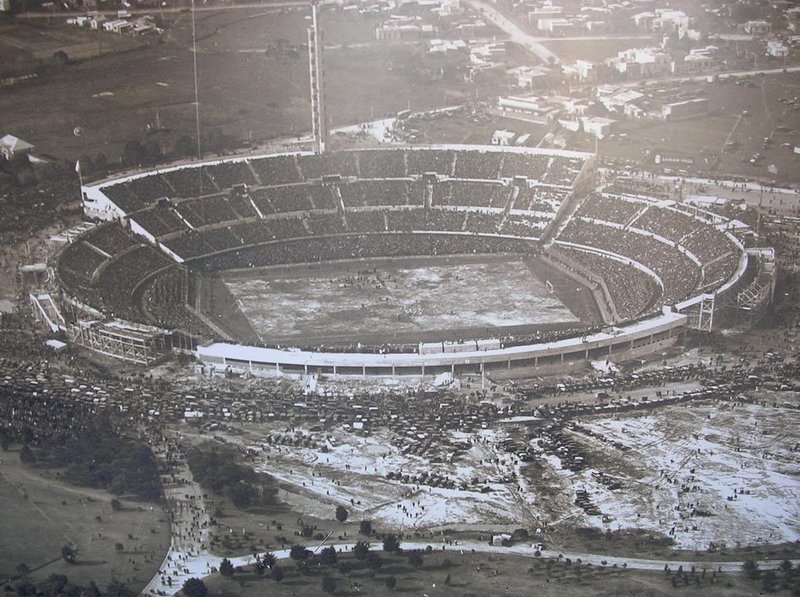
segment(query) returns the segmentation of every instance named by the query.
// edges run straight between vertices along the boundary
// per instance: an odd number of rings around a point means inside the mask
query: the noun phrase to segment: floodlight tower
[[[319,154],[324,152],[327,134],[323,87],[322,54],[322,46],[318,20],[318,0],[311,0],[311,26],[308,30],[308,44],[312,121],[313,151]]]

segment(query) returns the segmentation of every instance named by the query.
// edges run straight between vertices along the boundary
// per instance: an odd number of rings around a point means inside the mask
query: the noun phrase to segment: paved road
[[[536,546],[529,543],[515,545],[507,547],[489,545],[485,542],[471,541],[457,541],[452,544],[428,542],[400,542],[403,550],[425,549],[430,545],[435,550],[463,555],[474,552],[496,555],[509,555],[545,559],[564,559],[569,558],[575,563],[578,559],[584,564],[647,571],[663,571],[667,565],[673,571],[681,566],[688,571],[694,565],[700,570],[734,573],[742,571],[743,561],[724,562],[679,560],[668,561],[664,560],[619,557],[563,551],[541,551],[539,556],[535,556]],[[164,585],[157,587],[148,585],[148,590],[155,588],[165,595],[175,595],[187,579],[193,577],[201,578],[209,575],[218,569],[223,558],[205,553],[201,555],[190,557],[180,563],[181,571],[173,576],[173,587]],[[256,563],[253,554],[229,558],[234,566],[247,566]],[[777,568],[782,560],[763,560],[757,562],[762,569]],[[347,552],[353,549],[354,543],[337,543],[332,545],[340,552]],[[289,549],[273,552],[279,561],[289,559]],[[375,543],[371,545],[371,550],[382,551],[381,543]],[[793,565],[797,565],[800,560],[792,560]],[[157,593],[141,593],[152,596]]]
[[[514,23],[497,11],[494,7],[479,0],[467,0],[471,6],[508,35],[512,41],[524,47],[545,63],[559,64],[561,62],[557,55],[540,43],[541,39],[527,34]]]

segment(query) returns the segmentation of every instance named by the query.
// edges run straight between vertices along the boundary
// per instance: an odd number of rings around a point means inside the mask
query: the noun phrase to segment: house
[[[768,21],[762,20],[751,20],[746,22],[743,26],[744,31],[749,34],[754,35],[761,35],[768,34],[771,30],[771,25]]]
[[[114,19],[116,20],[105,21],[102,25],[104,31],[117,33],[121,33],[126,30],[132,27],[132,24],[128,21],[124,19]]]
[[[506,74],[514,81],[516,86],[521,88],[532,89],[547,83],[550,77],[551,71],[549,68],[539,65],[533,66],[523,66],[507,69]]]
[[[554,120],[560,109],[553,106],[543,99],[535,96],[507,96],[498,98],[497,109],[506,117],[515,118],[539,124],[549,124]]]
[[[0,153],[6,160],[10,160],[17,156],[29,154],[33,150],[34,146],[29,143],[10,134],[7,134],[0,139]]]
[[[583,81],[594,80],[597,76],[594,63],[584,60],[577,60],[574,64],[562,66],[562,72],[566,77]]]
[[[662,104],[661,117],[666,120],[671,120],[696,116],[706,114],[709,110],[707,98],[696,98],[687,100]]]
[[[636,76],[655,76],[663,74],[667,72],[671,62],[669,56],[664,52],[656,48],[633,48],[618,52],[616,57],[606,60],[607,64],[614,70],[621,74],[632,74]]]
[[[597,138],[598,139],[602,139],[607,136],[607,135],[617,121],[599,116],[591,116],[589,117],[583,117],[580,119],[584,132]]]
[[[511,142],[517,134],[507,130],[497,130],[493,133],[491,141],[492,145],[506,146],[511,144]]]

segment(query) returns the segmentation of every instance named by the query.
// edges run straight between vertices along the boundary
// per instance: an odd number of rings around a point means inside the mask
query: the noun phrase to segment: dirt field
[[[116,513],[109,504],[113,496],[103,492],[65,484],[54,479],[52,473],[24,467],[19,463],[17,451],[0,453],[0,499],[3,504],[3,515],[0,519],[0,582],[18,575],[17,567],[23,563],[31,570],[33,579],[43,580],[52,574],[64,574],[77,584],[88,584],[92,579],[102,588],[115,577],[137,591],[146,584],[157,570],[169,544],[169,525],[167,516],[157,505],[122,500],[124,509]],[[71,541],[77,546],[78,564],[68,565],[61,557],[61,547]],[[117,543],[122,543],[123,550],[116,549]]]
[[[725,403],[721,402],[668,407],[647,415],[588,420],[570,431],[570,437],[589,453],[587,468],[576,473],[564,469],[556,457],[550,458],[562,488],[575,487],[584,489],[605,516],[584,516],[585,523],[611,529],[638,527],[673,537],[678,548],[706,550],[712,540],[719,546],[772,544],[800,539],[800,516],[796,507],[800,497],[796,445],[800,437],[795,428],[800,419],[797,407],[800,396],[785,393],[779,399],[788,406]],[[612,489],[608,480],[620,481],[620,488]]]
[[[686,89],[701,89],[709,101],[710,114],[701,117],[669,122],[625,120],[621,122],[614,138],[603,139],[598,147],[601,154],[653,163],[644,154],[645,149],[695,157],[695,163],[690,169],[708,170],[719,156],[720,160],[715,170],[720,176],[733,174],[753,178],[761,178],[793,183],[800,181],[799,157],[793,153],[793,146],[800,144],[800,110],[781,102],[784,98],[793,98],[800,94],[800,79],[794,75],[779,75],[753,77],[748,81],[707,83],[686,83],[682,87]],[[764,157],[756,164],[750,164],[748,160],[755,152]],[[728,139],[738,144],[734,148],[723,150]],[[768,166],[775,164],[778,175],[768,172]],[[767,147],[763,146],[765,136],[771,139]]]
[[[308,341],[354,340],[373,336],[387,338],[436,336],[435,332],[445,330],[487,330],[511,328],[574,323],[579,321],[527,266],[521,258],[508,257],[420,258],[410,260],[379,260],[294,268],[271,268],[253,272],[225,274],[225,282],[253,326],[263,338],[273,342],[302,338]]]
[[[671,558],[680,554],[707,553],[708,557],[744,556],[736,548],[749,545],[761,556],[782,557],[769,546],[796,542],[800,526],[796,504],[800,497],[795,452],[798,409],[767,404],[689,403],[636,414],[583,420],[564,429],[565,437],[584,459],[584,467],[571,470],[545,434],[512,419],[472,434],[450,432],[441,438],[425,437],[418,440],[430,445],[422,455],[406,449],[412,440],[392,430],[373,430],[368,436],[343,426],[319,432],[277,424],[248,425],[237,431],[217,434],[235,445],[254,447],[252,466],[277,478],[282,488],[280,495],[291,511],[346,540],[355,534],[358,520],[369,518],[377,528],[424,533],[445,527],[472,536],[490,531],[547,525],[543,536],[552,549],[583,550],[632,557]],[[240,520],[226,510],[234,518],[224,526],[247,528],[248,535],[275,546],[292,534],[264,528],[275,515]],[[542,453],[526,463],[505,451],[506,442],[524,438]],[[578,489],[599,507],[599,513],[589,514],[575,503]],[[424,485],[413,481],[425,474],[452,481],[450,487]],[[330,520],[336,505],[346,505],[351,517],[344,526]],[[581,527],[597,529],[601,544],[590,543],[574,530]],[[782,400],[798,405],[800,395],[782,392]],[[606,530],[622,533],[619,541],[602,540]],[[296,530],[296,524],[284,520],[285,529]],[[459,456],[450,459],[456,445]]]
[[[579,60],[598,62],[610,57],[616,56],[617,52],[634,47],[646,47],[652,45],[652,38],[637,39],[625,38],[599,38],[592,40],[560,40],[556,39],[543,42],[543,45],[555,53],[564,64],[569,64]]]

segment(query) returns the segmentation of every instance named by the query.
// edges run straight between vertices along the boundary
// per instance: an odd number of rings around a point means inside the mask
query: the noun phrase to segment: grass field
[[[674,589],[671,578],[662,572],[639,572],[610,567],[592,566],[571,562],[485,554],[442,552],[435,551],[424,555],[422,565],[414,568],[406,554],[379,553],[383,564],[375,571],[349,554],[341,554],[337,562],[352,566],[352,571],[343,574],[336,566],[324,571],[314,570],[310,575],[300,575],[292,561],[282,561],[278,564],[287,574],[280,584],[267,576],[259,578],[250,571],[237,572],[232,579],[216,576],[206,580],[211,595],[249,597],[273,595],[303,597],[322,595],[321,578],[326,574],[336,580],[336,595],[366,595],[381,597],[400,594],[451,597],[502,595],[526,597],[533,595],[548,597],[586,597],[604,595],[647,595],[655,597],[665,595],[694,595],[700,592],[710,597],[734,597],[758,594],[760,586],[738,574],[719,574],[712,585],[710,571],[704,575],[698,568],[696,576],[701,577],[687,586],[682,582]],[[395,577],[396,585],[392,590],[385,585],[388,577]]]
[[[40,152],[71,159],[103,153],[111,163],[117,160],[127,142],[137,140],[168,149],[182,134],[194,139],[195,125],[190,13],[177,13],[164,15],[165,34],[148,47],[125,53],[118,53],[41,72],[37,78],[6,90],[0,97],[0,111],[14,117],[14,128],[8,131],[36,145]],[[310,131],[310,104],[306,47],[307,9],[276,9],[267,7],[198,12],[196,20],[198,45],[197,64],[202,144],[207,152],[220,146],[221,136],[239,146]],[[418,80],[413,66],[423,49],[419,44],[379,42],[374,39],[375,20],[354,13],[324,10],[321,17],[325,31],[326,98],[332,127],[395,114],[398,110],[441,108],[447,98],[475,96],[477,86],[461,80],[426,82]],[[159,122],[163,133],[150,135],[146,128]],[[32,24],[40,37],[47,37],[46,25]],[[477,94],[481,98],[490,91],[485,85]],[[84,132],[76,137],[72,131],[79,126]]]
[[[359,338],[427,337],[439,331],[486,330],[572,323],[579,321],[555,295],[551,294],[520,257],[466,257],[462,258],[416,258],[412,260],[373,260],[286,269],[273,268],[252,272],[225,274],[225,281],[253,326],[264,339],[280,342],[298,338],[317,341],[344,340],[351,342]]]
[[[116,513],[110,506],[112,495],[101,491],[69,485],[55,479],[51,471],[41,471],[21,466],[16,451],[0,453],[0,500],[3,504],[3,514],[0,518],[0,581],[17,576],[17,567],[23,563],[31,570],[33,579],[42,580],[52,574],[65,574],[73,583],[86,585],[93,580],[102,588],[115,577],[137,591],[147,583],[157,570],[169,544],[170,529],[167,516],[157,505],[122,500],[124,509]],[[70,541],[77,546],[78,564],[67,564],[61,557],[61,547]],[[122,544],[123,550],[116,549],[117,543]]]

